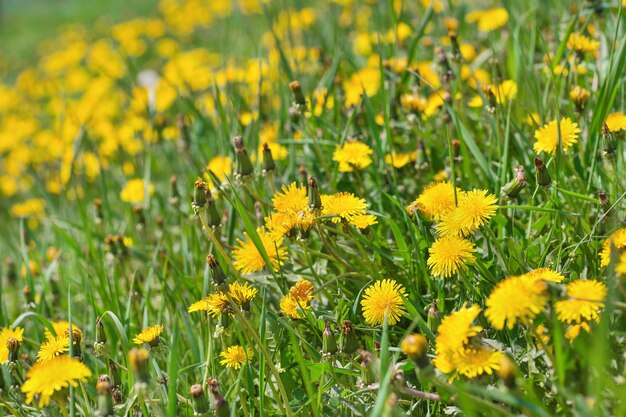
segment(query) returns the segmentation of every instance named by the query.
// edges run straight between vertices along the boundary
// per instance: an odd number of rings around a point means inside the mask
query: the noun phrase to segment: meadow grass
[[[625,20],[620,4],[542,2],[275,1],[163,0],[159,2],[108,2],[29,2],[35,9],[8,1],[2,53],[23,61],[6,67],[0,86],[0,223],[2,263],[0,286],[0,414],[20,416],[192,416],[399,416],[403,415],[536,416],[625,416],[624,323],[626,259],[623,82],[626,67]],[[52,38],[51,28],[68,23]]]

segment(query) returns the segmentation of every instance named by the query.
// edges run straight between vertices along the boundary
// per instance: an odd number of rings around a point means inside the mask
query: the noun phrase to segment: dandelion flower
[[[580,54],[589,54],[593,56],[597,56],[600,46],[600,42],[585,36],[579,33],[574,32],[570,34],[566,45],[568,49],[572,50]]]
[[[51,338],[47,339],[47,341],[41,345],[39,351],[37,355],[37,362],[45,362],[53,359],[58,356],[65,354],[69,351],[69,338],[65,336],[54,336]]]
[[[385,163],[392,166],[397,169],[402,168],[408,164],[416,161],[417,157],[417,151],[412,152],[398,153],[387,154],[385,157]]]
[[[18,327],[14,329],[10,328],[3,328],[0,332],[0,365],[8,361],[9,353],[8,349],[7,344],[8,339],[12,338],[16,339],[20,342],[24,341],[23,340],[23,335],[24,329]]]
[[[92,374],[88,367],[77,359],[66,356],[60,356],[49,361],[38,363],[33,366],[27,373],[27,379],[21,388],[21,391],[26,394],[26,404],[32,403],[35,396],[39,396],[38,406],[41,407],[48,405],[52,396],[57,392],[62,390],[70,386],[77,387],[79,382],[85,382]]]
[[[570,342],[571,344],[579,335],[581,330],[585,330],[588,333],[590,333],[590,327],[588,323],[583,321],[579,324],[574,324],[570,326],[569,326],[564,335]]]
[[[278,212],[283,213],[298,212],[306,207],[308,202],[307,191],[305,187],[300,187],[294,182],[288,186],[283,185],[281,188],[281,192],[276,193],[272,198],[272,202],[274,209]]]
[[[443,236],[436,240],[429,249],[429,256],[427,263],[432,272],[436,276],[446,278],[451,276],[464,267],[466,263],[475,261],[474,254],[476,251],[473,243],[458,236]]]
[[[463,348],[468,342],[470,338],[475,336],[482,330],[481,326],[472,325],[482,310],[475,304],[470,307],[463,307],[459,310],[450,314],[443,319],[437,330],[436,347],[437,353],[444,351],[456,352]]]
[[[208,311],[208,297],[207,297],[203,299],[196,302],[195,302],[188,307],[188,312],[190,313],[200,311]]]
[[[206,167],[207,171],[211,172],[221,181],[219,182],[224,182],[227,176],[231,174],[234,166],[232,159],[230,157],[218,155],[212,158],[209,162]],[[208,174],[204,176],[206,176],[208,181],[212,183],[212,178]]]
[[[496,30],[505,26],[509,18],[509,14],[507,10],[503,8],[493,8],[491,9],[474,11],[467,14],[466,19],[467,23],[472,23],[477,22],[478,29],[483,32],[488,32]]]
[[[44,335],[46,339],[50,339],[56,336],[60,336],[64,335],[68,332],[70,327],[69,322],[65,321],[57,321],[51,323],[54,333],[47,328],[44,329]],[[72,324],[72,330],[74,331],[78,330],[82,337],[82,332],[80,328],[76,324]]]
[[[290,288],[290,294],[298,300],[300,301],[307,302],[311,301],[314,297],[313,292],[313,286],[311,282],[304,279],[300,279],[295,285]]]
[[[500,281],[489,296],[486,302],[487,308],[485,312],[485,316],[496,329],[501,330],[505,327],[505,322],[508,329],[512,329],[518,320],[525,324],[533,320],[536,315],[540,313],[548,300],[547,287],[544,281],[535,279],[529,279],[524,276],[513,276]]]
[[[342,220],[350,221],[352,217],[366,214],[367,203],[364,199],[357,197],[353,194],[348,192],[342,192],[331,195],[321,195],[322,209],[321,216],[334,216],[330,219],[335,223],[339,223]]]
[[[120,193],[120,197],[122,201],[135,204],[140,204],[144,202],[146,194],[151,195],[154,193],[154,186],[148,183],[147,189],[145,183],[143,179],[130,179],[126,184]]]
[[[227,349],[223,351],[219,354],[223,358],[219,363],[229,368],[239,369],[243,365],[249,362],[253,355],[251,348],[245,349],[240,345],[236,345],[225,348]]]
[[[412,215],[415,210],[421,211],[426,216],[433,220],[437,221],[450,212],[456,207],[455,192],[453,185],[448,182],[435,182],[427,186],[417,198],[407,208],[407,212]],[[458,188],[457,193],[461,192]]]
[[[555,305],[558,319],[563,322],[568,323],[579,323],[584,320],[589,321],[599,319],[599,311],[604,307],[604,303],[607,293],[607,289],[606,285],[598,281],[592,280],[578,280],[568,284],[566,288],[567,300],[558,301]]]
[[[611,260],[611,246],[615,246],[619,251],[626,247],[626,228],[622,228],[610,235],[610,236],[604,243],[602,249],[600,253],[600,258],[601,260],[600,265],[604,267],[609,265]]]
[[[619,263],[617,264],[616,268],[616,272],[622,276],[626,276],[626,252],[623,252],[620,257]]]
[[[247,274],[261,270],[266,266],[266,262],[252,240],[246,235],[246,241],[238,240],[238,245],[234,250],[233,254],[235,267],[244,274]],[[286,249],[282,245],[282,238],[277,239],[271,235],[263,228],[258,228],[257,232],[263,246],[271,262],[271,266],[275,271],[281,265],[286,257],[287,253]]]
[[[302,318],[302,314],[298,309],[299,306],[302,310],[310,308],[309,307],[308,303],[303,302],[299,302],[290,292],[280,300],[280,308],[283,313],[289,317],[299,319],[297,318]]]
[[[608,115],[605,121],[608,128],[611,133],[617,133],[623,130],[626,130],[626,115],[620,112],[616,112]]]
[[[443,236],[452,235],[466,236],[488,223],[491,218],[496,213],[497,207],[497,198],[485,190],[474,190],[467,192],[462,192],[458,197],[458,206],[443,218],[442,222],[437,229]]]
[[[140,345],[146,343],[153,347],[159,343],[159,337],[162,333],[164,328],[162,324],[157,324],[144,328],[133,340],[134,344]]]
[[[550,282],[558,283],[562,282],[565,278],[560,272],[552,270],[552,269],[543,267],[545,268],[539,268],[522,275],[526,278],[540,280]]]
[[[255,297],[258,291],[257,289],[253,287],[247,282],[243,284],[239,284],[237,281],[229,286],[229,292],[234,301],[241,305],[248,303]]]
[[[480,346],[481,347],[470,347],[463,350],[454,356],[455,360],[455,367],[458,373],[469,378],[473,378],[485,374],[491,375],[494,371],[499,369],[501,361],[504,355],[499,351]]]
[[[372,162],[370,155],[374,152],[369,146],[362,142],[356,141],[346,141],[343,146],[337,147],[333,155],[333,160],[339,163],[339,172],[351,172],[355,169],[358,170],[362,170],[369,166]]]
[[[387,315],[388,324],[392,325],[398,322],[404,311],[403,299],[405,295],[405,290],[403,286],[390,279],[375,282],[366,289],[361,303],[366,323],[370,325],[378,325],[383,324]]]
[[[360,229],[364,229],[377,223],[377,216],[369,214],[365,214],[363,215],[357,215],[350,218],[349,224]]]
[[[536,130],[534,136],[536,140],[534,147],[535,152],[546,152],[552,154],[556,152],[559,142],[559,129],[557,120],[554,120]],[[576,143],[580,129],[577,123],[568,118],[562,118],[560,121],[560,132],[562,148],[564,152],[567,152],[570,147]]]

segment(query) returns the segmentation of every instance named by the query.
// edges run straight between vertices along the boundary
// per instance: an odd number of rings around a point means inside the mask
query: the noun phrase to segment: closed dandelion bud
[[[460,47],[458,42],[458,38],[457,34],[455,30],[449,30],[448,34],[452,47],[453,60],[458,61],[461,57]]]
[[[194,190],[193,201],[192,206],[197,209],[203,207],[206,203],[206,192],[207,184],[199,177],[194,183]]]
[[[427,322],[429,327],[431,331],[436,332],[438,327],[441,322],[441,315],[436,303],[436,301],[433,301],[430,306],[427,316]]]
[[[190,391],[190,395],[192,399],[192,403],[194,412],[194,415],[199,416],[204,415],[210,411],[210,405],[206,394],[201,384],[196,384],[191,386]]]
[[[147,349],[141,348],[134,348],[129,352],[128,357],[130,367],[136,379],[137,383],[146,384],[149,382],[149,353]]]
[[[544,187],[550,186],[552,180],[547,168],[544,163],[540,158],[536,157],[534,159],[534,163],[536,171],[536,179],[537,185]]]
[[[509,182],[502,187],[501,192],[502,196],[508,198],[512,200],[517,198],[522,190],[527,186],[525,174],[523,166],[517,166],[515,169],[516,173],[515,177]]]
[[[102,210],[103,203],[101,199],[97,198],[92,201],[95,211],[95,222],[98,224],[102,223],[103,219],[103,208]]]
[[[513,361],[507,356],[503,356],[500,362],[500,365],[497,373],[499,377],[509,389],[515,388],[516,384],[517,367]]]
[[[482,90],[486,97],[488,103],[485,108],[487,112],[491,113],[495,113],[497,102],[497,101],[493,85],[489,84],[486,84],[482,86]]]
[[[180,194],[178,190],[177,183],[177,177],[175,176],[171,176],[169,181],[170,185],[170,190],[169,203],[174,206],[178,205],[180,201]]]
[[[17,339],[13,337],[9,337],[6,341],[6,347],[8,351],[8,362],[17,362],[19,355],[19,349],[21,345],[21,342]]]
[[[79,329],[75,328],[73,328],[71,333],[72,337],[71,336],[72,348],[72,356],[75,357],[79,358],[82,356],[81,345],[82,337],[82,333]],[[68,328],[68,330],[66,330],[66,336],[69,338],[70,333]]]
[[[440,77],[442,82],[446,83],[454,79],[454,74],[451,68],[444,50],[439,46],[436,51],[437,61],[441,70]]]
[[[109,375],[113,386],[118,387],[122,385],[121,377],[118,365],[113,361],[114,360],[109,359]]]
[[[602,129],[602,139],[603,147],[602,156],[607,159],[612,159],[616,150],[616,143],[614,138],[610,131],[608,126],[606,122],[603,122]]]
[[[421,368],[423,368],[429,365],[429,361],[427,355],[428,343],[425,337],[420,334],[410,334],[403,339],[400,346],[402,353],[414,362]]]
[[[377,375],[380,367],[379,360],[371,352],[363,350],[358,350],[361,358],[360,366],[361,370],[361,376],[362,384],[366,386],[370,385],[377,381]]]
[[[109,381],[105,380],[99,380],[96,384],[96,391],[98,395],[98,408],[95,415],[98,417],[114,417],[113,401],[111,393],[111,385]]]
[[[99,317],[96,322],[96,328],[94,346],[94,351],[97,356],[103,355],[106,351],[106,345],[107,341],[105,329],[101,318]]]
[[[460,161],[461,159],[460,151],[461,149],[461,142],[457,139],[455,139],[451,141],[452,146],[452,150],[453,156],[456,161]]]
[[[303,94],[301,84],[296,79],[288,84],[294,96],[294,106],[300,111],[306,110],[307,105],[306,100]]]
[[[347,354],[351,354],[355,352],[358,348],[358,343],[354,329],[352,324],[349,320],[345,320],[341,325],[340,345],[340,349],[342,353]]]
[[[575,105],[577,113],[579,113],[583,111],[590,97],[590,94],[588,90],[579,86],[575,86],[570,93],[570,98]]]
[[[305,166],[303,165],[299,165],[298,169],[298,173],[300,180],[302,186],[306,187],[307,194],[308,196],[308,185],[307,187],[308,181],[308,174]]]
[[[233,144],[235,149],[236,163],[236,173],[239,178],[243,177],[247,177],[253,173],[253,166],[245,148],[242,136],[235,136],[233,139]]]
[[[315,178],[311,176],[308,182],[308,205],[311,209],[318,210],[322,209],[321,199],[318,188]]]
[[[214,284],[219,288],[225,285],[227,288],[227,278],[223,270],[219,264],[216,258],[213,254],[208,254],[206,260],[206,261],[209,266],[209,272]]]
[[[334,333],[333,332],[328,321],[325,321],[325,328],[322,333],[322,355],[329,356],[335,354],[337,351],[337,347]]]
[[[212,194],[208,188],[206,189],[207,207],[206,211],[207,217],[207,223],[210,227],[215,228],[219,227],[221,224],[221,216],[220,216],[215,203],[215,199],[213,198]]]
[[[276,168],[275,162],[274,162],[271,150],[266,142],[263,145],[263,173],[269,173],[273,172]]]
[[[218,380],[210,376],[207,380],[207,387],[210,391],[213,403],[213,407],[216,416],[221,417],[226,417],[230,415],[229,407],[227,401],[223,397],[219,389],[219,385]]]

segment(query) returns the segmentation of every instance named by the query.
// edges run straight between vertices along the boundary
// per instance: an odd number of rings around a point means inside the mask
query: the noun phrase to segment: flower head
[[[493,371],[499,369],[501,361],[504,356],[502,352],[481,346],[477,347],[472,346],[459,352],[453,356],[457,372],[469,378],[473,378],[485,374],[491,375]]]
[[[128,181],[120,193],[120,197],[122,201],[135,204],[140,204],[144,202],[146,195],[152,195],[154,192],[154,186],[150,184],[146,185],[143,179],[132,179]]]
[[[235,267],[244,274],[247,274],[261,270],[266,266],[266,262],[254,243],[246,234],[246,241],[238,240],[238,245],[234,250],[233,254]],[[282,238],[277,238],[269,233],[263,228],[258,228],[257,232],[263,246],[270,260],[273,269],[277,269],[283,262],[287,253],[286,249],[282,245]]]
[[[92,374],[88,367],[77,359],[66,356],[60,356],[48,361],[35,364],[28,372],[26,381],[22,386],[20,390],[26,394],[26,403],[31,404],[35,396],[39,396],[38,406],[41,407],[48,405],[53,394],[70,386],[76,387],[79,382],[85,382]]]
[[[518,320],[523,323],[529,323],[543,308],[548,301],[547,286],[544,281],[536,279],[530,279],[525,276],[513,276],[499,282],[487,299],[485,315],[495,329],[502,330],[505,326],[505,322],[509,329],[512,329]]]
[[[69,322],[65,321],[57,321],[51,323],[54,333],[47,328],[44,329],[44,335],[46,339],[50,339],[56,336],[63,336],[68,332],[70,327]],[[72,330],[75,331],[77,330],[80,331],[82,330],[76,324],[72,324]],[[82,331],[81,334],[82,336]]]
[[[437,353],[445,351],[458,351],[468,343],[470,338],[476,336],[483,328],[472,324],[481,312],[480,307],[476,304],[469,307],[464,307],[457,311],[450,314],[443,319],[437,330],[436,349]]]
[[[302,314],[301,310],[308,309],[310,301],[314,298],[313,287],[312,283],[309,281],[301,278],[295,285],[291,287],[288,293],[281,299],[280,304],[281,311],[288,316],[292,318],[302,318]],[[298,308],[302,309],[298,310]]]
[[[464,267],[466,263],[475,261],[474,254],[476,251],[473,243],[458,236],[451,235],[449,236],[443,236],[436,240],[429,249],[429,256],[427,263],[433,275],[445,278],[450,277]]]
[[[615,246],[616,249],[621,250],[626,248],[626,228],[621,228],[616,231],[608,237],[604,243],[602,249],[600,253],[600,258],[601,260],[600,265],[604,267],[609,265],[611,260],[611,247]]]
[[[558,283],[562,282],[565,278],[560,272],[553,270],[549,268],[541,267],[522,275],[527,278],[545,281],[550,282]]]
[[[559,130],[562,147],[564,152],[567,152],[569,148],[577,142],[578,136],[580,129],[577,123],[568,118],[562,118],[560,121],[554,120],[536,130],[534,136],[536,140],[534,147],[535,152],[546,152],[552,154],[556,152],[559,142]]]
[[[162,333],[164,328],[162,324],[156,324],[158,325],[153,325],[145,328],[138,334],[136,336],[133,340],[134,343],[140,345],[145,343],[151,346],[156,346],[159,342],[159,337]]]
[[[223,358],[219,363],[229,368],[239,369],[243,365],[249,362],[253,356],[253,352],[251,348],[244,349],[242,346],[236,345],[225,348],[227,349],[223,351],[219,354]]]
[[[421,211],[426,216],[436,221],[439,220],[450,212],[456,207],[455,192],[453,185],[447,182],[435,182],[427,186],[417,198],[407,208],[407,212],[412,215],[415,210]],[[458,188],[457,193],[461,192]]]
[[[243,284],[236,282],[229,286],[229,292],[234,301],[242,305],[250,302],[256,295],[258,291],[257,289],[251,286],[247,281]]]
[[[585,36],[579,33],[574,32],[570,34],[566,46],[570,49],[578,53],[583,54],[589,54],[593,56],[597,56],[600,46],[600,42]]]
[[[276,193],[272,198],[272,203],[275,210],[280,213],[296,213],[304,209],[307,205],[308,200],[306,187],[300,187],[294,182],[288,186],[283,185],[281,188],[281,192]]]
[[[496,30],[506,25],[509,18],[509,14],[505,8],[493,8],[491,9],[474,11],[467,14],[466,21],[470,23],[477,22],[478,29],[483,32],[488,32]]]
[[[361,304],[366,323],[370,325],[378,325],[383,324],[387,315],[388,324],[392,325],[398,322],[404,311],[403,299],[405,295],[405,288],[394,280],[388,279],[376,282],[365,289],[364,295]]]
[[[14,329],[9,327],[4,327],[0,332],[0,365],[8,361],[9,355],[9,351],[7,346],[7,342],[9,338],[13,338],[18,340],[19,342],[23,342],[23,335],[24,329],[18,327]]]
[[[40,346],[39,351],[37,355],[37,362],[45,362],[53,359],[68,352],[69,350],[69,338],[65,336],[53,336]]]
[[[366,214],[367,203],[364,199],[357,197],[353,194],[348,192],[342,192],[331,195],[321,195],[322,207],[322,216],[334,216],[330,219],[335,223],[339,223],[343,220],[350,221],[355,216]]]
[[[485,190],[474,190],[467,192],[462,192],[458,197],[458,206],[443,218],[442,222],[437,229],[443,236],[450,235],[455,235],[466,236],[472,233],[487,223],[496,212],[497,208],[497,198]]]
[[[555,305],[555,309],[559,320],[566,323],[579,323],[584,320],[589,321],[599,319],[599,312],[604,307],[604,303],[607,293],[607,289],[606,285],[598,281],[592,280],[578,280],[568,284],[566,294],[569,299],[558,301]]]
[[[615,133],[619,132],[626,129],[626,114],[619,112],[611,113],[606,118],[605,122],[610,132]]]
[[[333,160],[339,163],[339,172],[351,172],[354,170],[362,170],[369,166],[372,162],[372,160],[370,156],[373,152],[371,148],[363,142],[355,141],[346,141],[343,146],[337,147],[333,155]]]

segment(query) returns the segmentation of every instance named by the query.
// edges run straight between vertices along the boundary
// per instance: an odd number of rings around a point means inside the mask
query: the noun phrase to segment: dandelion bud
[[[203,415],[209,412],[210,406],[208,399],[202,385],[197,384],[190,386],[190,395],[192,399],[194,415],[199,416]]]
[[[206,261],[210,268],[209,272],[214,284],[219,288],[225,284],[225,282],[227,286],[227,278],[223,270],[219,264],[216,258],[213,254],[207,254]]]
[[[448,32],[448,36],[450,40],[452,47],[453,60],[457,61],[460,59],[461,55],[460,46],[459,47],[457,32],[454,30],[449,30]]]
[[[586,89],[579,86],[575,86],[570,93],[570,98],[575,105],[577,113],[581,113],[583,111],[590,97],[590,92]]]
[[[351,354],[355,352],[358,347],[358,343],[354,329],[352,324],[349,320],[345,320],[341,325],[340,345],[340,349],[342,353],[347,354]]]
[[[96,385],[96,391],[98,395],[98,408],[95,415],[98,417],[114,417],[113,401],[111,393],[111,385],[107,378],[107,379],[100,380],[100,377]]]
[[[109,359],[109,372],[111,380],[113,386],[117,387],[121,386],[121,377],[120,372],[118,366],[113,360]]]
[[[289,86],[293,94],[294,98],[294,105],[298,110],[302,111],[306,110],[306,106],[307,106],[305,98],[302,91],[301,84],[296,80],[289,83]]]
[[[219,388],[219,384],[217,380],[213,377],[209,377],[207,380],[207,386],[211,394],[213,402],[213,408],[217,417],[225,417],[230,415],[229,407],[228,404],[221,394]]]
[[[517,166],[515,169],[516,173],[515,177],[509,182],[502,187],[501,192],[502,196],[508,198],[512,200],[517,198],[522,189],[524,189],[527,185],[523,166]]]
[[[104,326],[102,322],[102,318],[100,316],[96,322],[96,332],[94,346],[95,355],[99,356],[103,355],[106,351],[107,340]]]
[[[402,353],[417,364],[421,368],[426,367],[429,363],[427,355],[428,343],[425,337],[420,334],[410,334],[403,339],[400,346]]]
[[[307,195],[308,193],[308,189],[307,185],[308,181],[308,174],[305,166],[304,165],[300,165],[298,169],[298,174],[300,178],[301,184],[305,187],[307,187]]]
[[[97,198],[92,201],[92,203],[95,209],[95,220],[96,224],[98,224],[102,223],[103,219],[103,212],[102,208],[103,204],[102,200],[98,198]]]
[[[427,316],[427,322],[429,327],[431,331],[435,332],[441,322],[441,315],[439,311],[437,306],[436,301],[433,301],[430,306]]]
[[[602,129],[602,139],[603,147],[602,156],[607,159],[613,159],[616,149],[616,142],[606,122],[603,122]]]
[[[460,149],[461,151],[461,143],[458,139],[454,139],[451,141],[452,149],[453,156],[456,162],[461,160]]]
[[[145,226],[146,221],[143,207],[139,205],[135,205],[132,209],[136,219],[136,228],[138,231],[142,230]]]
[[[206,203],[206,192],[207,184],[199,177],[194,183],[194,190],[193,201],[192,206],[197,209],[203,207]]]
[[[497,373],[499,377],[509,389],[515,388],[516,384],[516,380],[517,368],[514,362],[507,356],[503,356],[500,362],[500,365]]]
[[[19,354],[18,356],[20,345],[21,347],[21,342],[17,339],[13,337],[9,337],[6,341],[6,347],[8,351],[8,362],[16,362],[18,359]]]
[[[235,148],[236,160],[236,173],[239,178],[243,177],[247,177],[253,173],[253,166],[248,155],[244,145],[242,136],[235,136],[233,139],[233,143]]]
[[[373,384],[377,379],[377,374],[380,366],[379,361],[371,352],[363,350],[358,350],[361,358],[360,366],[361,370],[361,375],[362,385],[367,386]]]
[[[27,285],[23,287],[22,291],[26,304],[30,306],[35,306],[33,294],[31,288]]]
[[[141,384],[147,384],[149,381],[149,354],[148,350],[144,349],[133,348],[128,355],[129,364],[137,382]]]
[[[276,168],[275,162],[274,162],[271,150],[268,144],[264,142],[263,147],[263,173],[269,173],[273,172]]]
[[[81,358],[82,354],[81,347],[82,336],[82,332],[78,329],[74,327],[71,332],[72,354],[73,357]],[[65,333],[69,340],[70,333],[69,329]]]
[[[543,161],[540,158],[536,157],[534,159],[534,163],[536,171],[536,179],[537,185],[544,187],[550,186],[552,180],[550,175]]]
[[[329,323],[327,320],[325,323],[325,328],[322,334],[322,354],[325,356],[329,356],[335,354],[337,351],[337,347],[334,333],[333,333]]]
[[[221,217],[218,212],[216,207],[215,200],[212,194],[208,188],[206,189],[207,210],[206,208],[207,222],[208,226],[215,228],[219,227],[221,224]]]
[[[488,103],[485,108],[487,112],[492,114],[495,113],[497,103],[497,99],[495,94],[495,90],[492,84],[486,84],[482,86],[482,90],[485,95],[487,99]]]
[[[308,192],[308,205],[311,209],[318,210],[322,209],[321,199],[318,188],[315,178],[311,176],[308,182],[309,187]]]
[[[436,49],[437,61],[441,70],[440,77],[443,83],[451,82],[454,78],[454,74],[451,68],[444,50],[440,47]]]
[[[180,196],[177,185],[177,177],[175,176],[171,176],[169,181],[170,185],[170,192],[169,201],[172,206],[176,206],[179,204],[180,200]]]

